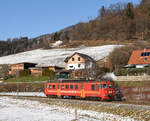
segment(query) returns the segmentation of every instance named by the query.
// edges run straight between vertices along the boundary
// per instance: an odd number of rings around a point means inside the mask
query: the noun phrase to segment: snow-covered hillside
[[[105,46],[87,47],[80,48],[76,48],[58,49],[51,49],[47,50],[39,49],[34,50],[21,53],[11,55],[2,57],[0,57],[0,64],[13,64],[23,62],[29,62],[38,63],[38,65],[47,66],[59,66],[63,67],[65,66],[64,59],[68,56],[72,55],[74,52],[78,52],[89,55],[90,56],[96,60],[96,61],[102,59],[107,56],[108,56],[110,52],[112,52],[113,49],[117,47],[119,47],[122,45],[105,45]]]

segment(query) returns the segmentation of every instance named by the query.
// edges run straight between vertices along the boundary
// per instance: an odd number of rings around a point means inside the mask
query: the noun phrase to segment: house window
[[[144,60],[147,61],[148,59],[148,57],[145,57]]]
[[[142,51],[141,56],[150,56],[150,52],[143,52]]]
[[[72,58],[72,61],[74,61],[74,58]]]
[[[82,66],[80,65],[82,64],[78,64],[78,67]]]
[[[78,57],[78,61],[80,61],[80,57]]]

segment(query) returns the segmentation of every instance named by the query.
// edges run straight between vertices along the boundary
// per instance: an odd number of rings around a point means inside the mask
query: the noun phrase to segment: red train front
[[[114,82],[110,80],[100,81],[102,80],[94,81],[90,80],[92,81],[82,80],[65,80],[61,81],[45,83],[45,95],[48,97],[60,97],[62,98],[66,96],[68,97],[75,98],[90,98],[88,97],[97,98],[103,100],[110,100],[114,99],[115,91],[114,86]]]

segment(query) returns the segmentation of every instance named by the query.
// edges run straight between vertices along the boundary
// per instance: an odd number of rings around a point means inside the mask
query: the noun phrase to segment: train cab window
[[[70,85],[70,89],[73,89],[73,85]]]
[[[105,89],[107,88],[107,84],[102,84],[102,88]]]
[[[55,85],[53,85],[53,89],[55,89]]]
[[[113,85],[109,84],[109,88],[112,88],[112,86]]]
[[[75,85],[75,89],[77,90],[78,89],[78,85]]]
[[[93,83],[91,86],[91,90],[95,90],[95,85]]]
[[[65,85],[65,89],[69,89],[69,85]]]
[[[64,89],[64,85],[61,85],[61,89]]]

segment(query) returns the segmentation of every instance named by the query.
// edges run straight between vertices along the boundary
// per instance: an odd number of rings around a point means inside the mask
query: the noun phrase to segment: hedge
[[[135,68],[125,69],[115,70],[114,73],[116,76],[125,76],[129,75],[130,76],[134,76],[146,74],[150,75],[150,67],[146,68]]]
[[[22,69],[19,73],[19,75],[20,77],[29,76],[31,75],[31,70],[27,69],[23,70]]]
[[[42,76],[49,76],[50,78],[50,80],[54,80],[56,78],[55,73],[55,72],[51,70],[45,69],[44,71],[43,69]]]

